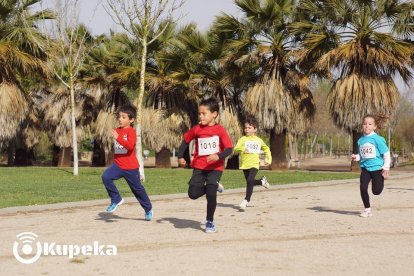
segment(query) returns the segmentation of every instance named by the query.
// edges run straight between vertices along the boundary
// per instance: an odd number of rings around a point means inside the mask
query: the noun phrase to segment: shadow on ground
[[[140,221],[140,220],[144,221],[146,219],[142,218],[131,218],[121,217],[117,215],[115,215],[111,213],[103,212],[98,213],[98,215],[99,217],[94,220],[101,220],[107,222],[116,222],[119,220],[135,220]]]
[[[339,214],[344,215],[359,215],[360,213],[355,211],[337,210],[319,206],[315,206],[307,209],[312,210],[316,212],[327,212]]]
[[[217,203],[217,207],[231,208],[236,210],[240,210],[240,207],[237,205],[231,204],[221,203]]]
[[[203,230],[201,227],[201,223],[198,221],[170,217],[166,217],[168,218],[162,218],[157,220],[156,222],[159,223],[169,222],[169,223],[173,224],[174,227],[180,229],[185,229],[190,228],[198,230]]]

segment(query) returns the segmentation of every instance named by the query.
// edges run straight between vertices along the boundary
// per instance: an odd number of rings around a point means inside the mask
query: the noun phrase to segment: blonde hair
[[[389,117],[384,114],[372,115],[373,114],[368,114],[363,117],[363,121],[367,118],[372,118],[374,121],[376,126],[379,130],[383,130],[387,125],[389,118]]]

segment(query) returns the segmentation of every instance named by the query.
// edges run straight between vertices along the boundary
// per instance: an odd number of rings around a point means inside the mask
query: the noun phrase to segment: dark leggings
[[[384,185],[384,178],[382,175],[382,170],[374,171],[369,171],[364,168],[361,169],[360,182],[360,191],[362,200],[365,207],[366,208],[370,208],[370,204],[369,200],[368,189],[369,182],[370,182],[372,178],[372,193],[375,195],[379,195],[383,191]]]
[[[189,182],[188,195],[190,199],[196,199],[206,194],[207,204],[207,213],[206,220],[213,221],[217,203],[217,191],[218,183],[221,177],[222,173],[221,171],[211,170],[204,170],[194,169],[193,174]]]
[[[254,168],[249,168],[251,169],[247,169],[243,170],[244,175],[247,183],[246,190],[246,196],[245,198],[249,203],[253,192],[253,189],[255,185],[262,185],[261,180],[255,180],[255,178],[258,172],[258,169]]]

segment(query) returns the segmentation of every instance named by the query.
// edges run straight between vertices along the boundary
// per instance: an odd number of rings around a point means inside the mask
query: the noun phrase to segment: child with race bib
[[[358,141],[358,154],[352,154],[352,159],[356,161],[360,161],[361,172],[360,179],[360,191],[365,210],[359,215],[362,217],[368,217],[372,216],[372,212],[369,199],[368,190],[369,183],[372,179],[372,193],[375,195],[380,195],[384,187],[384,178],[389,177],[390,161],[390,152],[383,137],[374,132],[376,129],[381,127],[383,122],[387,118],[371,115],[366,115],[363,119],[363,136]]]
[[[241,137],[238,141],[234,149],[234,154],[240,154],[239,163],[239,169],[243,170],[247,185],[246,188],[246,195],[244,200],[240,204],[240,209],[244,211],[250,202],[253,191],[253,186],[260,185],[268,189],[270,186],[265,176],[263,176],[260,180],[256,180],[255,178],[259,170],[259,156],[262,150],[266,155],[266,166],[272,162],[272,158],[269,147],[263,142],[263,140],[256,135],[258,127],[258,123],[254,117],[249,116],[245,119],[244,128],[245,136]]]
[[[219,111],[219,105],[217,100],[213,98],[209,98],[201,101],[198,108],[199,123],[184,134],[184,140],[179,148],[178,159],[180,165],[185,165],[186,162],[183,156],[191,141],[195,139],[195,147],[191,164],[193,171],[192,177],[189,182],[188,195],[191,199],[196,199],[206,194],[207,204],[207,212],[205,229],[206,233],[212,233],[216,232],[216,227],[214,221],[214,215],[217,203],[217,191],[219,187],[219,181],[224,169],[225,158],[231,154],[233,145],[225,129],[215,121]]]
[[[152,205],[144,187],[140,182],[139,164],[135,154],[136,132],[132,126],[136,115],[136,110],[134,106],[130,105],[120,106],[117,112],[117,116],[119,127],[112,130],[112,135],[115,141],[114,144],[114,163],[109,166],[102,175],[102,180],[110,198],[111,202],[106,211],[112,214],[124,201],[113,181],[124,177],[131,190],[145,212],[145,220],[149,221],[153,219]]]

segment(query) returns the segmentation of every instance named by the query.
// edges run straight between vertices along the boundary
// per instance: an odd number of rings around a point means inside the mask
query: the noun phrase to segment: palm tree
[[[383,0],[375,1],[325,0],[321,1],[309,0],[303,0],[299,3],[298,16],[302,20],[292,25],[292,31],[303,39],[303,51],[299,60],[304,63],[312,64],[312,73],[333,79],[333,84],[327,100],[331,115],[336,125],[353,134],[353,149],[356,153],[356,144],[361,132],[362,119],[365,114],[383,114],[387,116],[392,116],[398,102],[399,94],[393,78],[397,73],[407,85],[411,78],[409,67],[413,64],[411,58],[413,52],[412,36],[414,32],[413,15],[413,2],[396,0],[388,1]]]
[[[43,19],[50,19],[54,15],[48,10],[43,10],[36,12],[31,11],[32,6],[39,2],[40,0],[25,1],[9,0],[0,2],[0,100],[0,116],[3,129],[0,134],[0,148],[9,145],[14,149],[14,144],[13,139],[19,131],[21,124],[27,116],[29,108],[26,97],[26,91],[21,83],[24,79],[36,74],[44,74],[47,72],[45,64],[46,55],[45,52],[46,39],[39,31],[36,24]]]
[[[130,100],[126,94],[122,91],[124,86],[127,86],[127,82],[117,77],[113,77],[118,73],[119,67],[123,66],[122,62],[125,60],[125,45],[123,41],[126,37],[122,34],[117,34],[111,33],[110,37],[100,37],[96,39],[96,46],[90,51],[80,72],[80,78],[85,89],[90,90],[96,104],[94,106],[94,117],[91,127],[95,138],[94,143],[92,163],[93,166],[108,166],[113,160],[113,139],[110,130],[116,127],[116,118],[115,113],[118,107],[126,104],[130,104]]]
[[[41,118],[42,124],[42,129],[46,130],[51,141],[57,148],[58,154],[53,161],[55,165],[64,167],[71,166],[72,156],[72,127],[70,91],[61,85],[54,86],[51,86],[38,92],[37,94],[43,115]],[[85,134],[89,132],[89,128],[92,122],[95,102],[92,94],[79,85],[75,90],[75,94],[76,112],[75,116],[76,124],[76,132],[77,140],[80,140]]]
[[[297,100],[308,107],[301,109],[309,111],[314,110],[312,96],[306,88],[307,80],[297,65],[294,53],[296,47],[294,36],[288,31],[288,27],[292,22],[295,9],[295,1],[283,0],[267,0],[263,1],[257,0],[236,0],[235,3],[245,15],[240,19],[224,14],[216,20],[215,27],[232,38],[228,40],[229,46],[233,48],[234,55],[238,57],[235,62],[240,66],[251,66],[251,73],[255,78],[243,96],[244,109],[258,118],[259,123],[261,127],[270,130],[270,146],[273,158],[272,169],[287,167],[285,149],[286,129],[296,125],[291,116],[302,111],[295,110]],[[312,112],[303,112],[309,124]],[[307,97],[311,98],[306,101]]]
[[[171,149],[179,147],[182,141],[182,136],[184,132],[188,130],[190,125],[188,116],[183,111],[171,109],[170,110],[146,108],[143,111],[143,141],[145,145],[155,151],[155,167],[160,168],[171,168]]]

